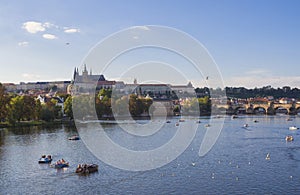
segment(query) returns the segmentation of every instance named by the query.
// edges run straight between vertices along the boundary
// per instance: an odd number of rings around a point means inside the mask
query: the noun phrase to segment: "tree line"
[[[131,116],[135,117],[144,116],[150,116],[155,109],[152,99],[134,94],[127,95],[121,94],[112,94],[112,89],[102,89],[93,97],[89,95],[72,96],[68,95],[61,95],[64,99],[64,109],[57,105],[57,100],[53,99],[42,104],[39,100],[34,97],[26,95],[7,94],[4,87],[0,82],[0,122],[6,122],[12,124],[23,121],[52,121],[66,117],[73,119],[73,109],[76,109],[80,115],[79,117],[83,117],[94,115],[93,111],[95,110],[98,119],[105,118],[112,118],[115,116]],[[248,89],[241,87],[236,88],[228,87],[221,89],[195,88],[198,98],[190,98],[180,104],[178,103],[174,105],[173,112],[179,114],[195,114],[205,115],[209,115],[211,111],[211,106],[210,93],[217,94],[226,90],[227,97],[244,98],[272,96],[275,98],[285,97],[300,98],[300,90],[296,88],[292,88],[286,87],[275,89],[269,86],[266,87],[250,89]],[[176,98],[171,100],[175,101],[179,99]]]
[[[5,89],[0,82],[0,122],[6,122],[10,124],[14,124],[18,122],[25,121],[36,121],[40,120],[47,121],[52,121],[56,119],[60,119],[64,116],[60,106],[57,105],[57,100],[52,99],[44,104],[42,104],[39,100],[32,96],[24,95],[9,94],[5,92]]]
[[[287,86],[280,88],[274,88],[270,86],[263,86],[265,87],[258,88],[248,89],[244,87],[226,87],[223,89],[219,88],[215,89],[207,88],[208,87],[200,88],[196,88],[195,91],[198,97],[201,97],[206,96],[211,94],[226,93],[227,97],[234,98],[239,98],[244,99],[258,97],[265,97],[272,96],[276,99],[283,98],[283,97],[290,98],[300,99],[300,89],[296,88],[292,88],[288,86]]]

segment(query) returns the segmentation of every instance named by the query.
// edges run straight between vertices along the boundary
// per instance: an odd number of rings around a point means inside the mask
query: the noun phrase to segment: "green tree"
[[[71,119],[73,119],[73,115],[72,104],[72,96],[68,96],[65,101],[64,104],[64,112],[66,115],[67,116]]]
[[[0,83],[0,122],[5,121],[6,118],[8,114],[8,111],[7,107],[9,103],[10,97],[6,94],[4,86]]]
[[[48,105],[44,104],[41,107],[40,115],[40,119],[48,122],[53,121],[55,119],[55,115],[53,111]]]
[[[133,94],[131,94],[129,100],[129,110],[131,115],[134,116],[140,116],[143,112],[143,108],[142,104],[143,105],[141,100],[139,99],[137,95]]]
[[[22,96],[23,98],[23,104],[22,119],[28,121],[32,120],[36,118],[35,113],[36,103],[36,99],[35,101],[34,97],[30,96]]]
[[[8,117],[9,123],[13,124],[17,121],[20,122],[23,116],[24,104],[24,96],[18,96],[11,98],[11,99],[7,108],[8,108],[8,113],[9,111]]]
[[[209,97],[208,96],[204,96],[206,97],[198,98],[200,113],[201,115],[201,113],[205,114],[209,114],[211,111],[211,102]]]

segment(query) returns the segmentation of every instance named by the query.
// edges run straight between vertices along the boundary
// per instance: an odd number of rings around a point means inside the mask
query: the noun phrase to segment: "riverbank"
[[[11,124],[7,122],[1,122],[0,124],[0,128],[8,128],[13,127],[11,128],[18,127],[22,127],[39,126],[46,126],[44,127],[50,126],[62,124],[71,125],[75,125],[73,120],[69,120],[63,119],[61,120],[57,120],[48,122],[46,121],[23,121],[17,122],[13,124]]]

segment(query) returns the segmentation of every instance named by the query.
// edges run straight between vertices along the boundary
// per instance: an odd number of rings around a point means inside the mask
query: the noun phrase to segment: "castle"
[[[74,69],[73,80],[70,88],[68,91],[74,94],[81,93],[87,93],[91,92],[96,89],[96,90],[105,89],[113,89],[124,94],[129,94],[133,93],[145,96],[147,95],[153,98],[163,98],[167,99],[171,97],[172,94],[178,94],[176,95],[185,94],[191,94],[195,93],[193,85],[190,82],[186,85],[157,84],[138,84],[137,80],[133,78],[133,84],[126,84],[122,81],[110,81],[105,79],[104,75],[100,74],[101,75],[93,75],[91,69],[89,73],[85,64],[84,65],[81,76],[77,68]]]
[[[105,89],[112,89],[116,90],[121,93],[125,94],[129,94],[134,93],[140,95],[146,96],[147,95],[153,98],[167,99],[174,94],[180,95],[181,94],[191,94],[195,93],[193,85],[190,82],[186,85],[157,84],[138,84],[137,80],[133,78],[133,83],[129,84],[125,83],[122,81],[114,81],[106,80],[103,74],[93,74],[91,69],[89,72],[85,63],[81,74],[77,68],[75,68],[71,81],[63,81],[41,82],[31,82],[27,83],[21,82],[20,84],[6,83],[3,84],[8,92],[17,93],[27,93],[33,95],[37,95],[47,93],[53,89],[61,93],[77,94],[80,93],[90,93],[96,90]]]

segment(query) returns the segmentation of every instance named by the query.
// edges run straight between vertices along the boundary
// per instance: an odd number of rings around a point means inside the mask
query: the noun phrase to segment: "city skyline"
[[[133,1],[129,3],[121,1],[89,1],[85,2],[57,1],[46,2],[30,1],[25,2],[11,1],[0,2],[0,39],[2,43],[0,47],[1,56],[0,61],[2,70],[0,76],[0,83],[10,83],[63,80],[70,80],[75,66],[81,68],[88,53],[98,42],[111,34],[132,26],[142,26],[152,24],[172,27],[180,30],[192,36],[204,45],[216,62],[223,77],[224,85],[236,87],[243,86],[249,88],[266,86],[279,87],[288,86],[300,88],[299,64],[300,58],[300,37],[298,36],[300,29],[298,9],[300,2],[291,0],[287,2],[279,1],[232,1],[223,2],[217,1],[192,1],[183,3],[179,1]],[[190,71],[190,79],[195,87],[205,87],[205,75],[194,76]],[[119,75],[113,71],[103,74],[110,80],[118,80]],[[101,74],[101,71],[93,69],[93,73]],[[130,63],[131,61],[124,58],[124,62]],[[133,82],[132,79],[124,82]],[[142,78],[136,78],[142,82]],[[169,63],[173,63],[172,59]]]

